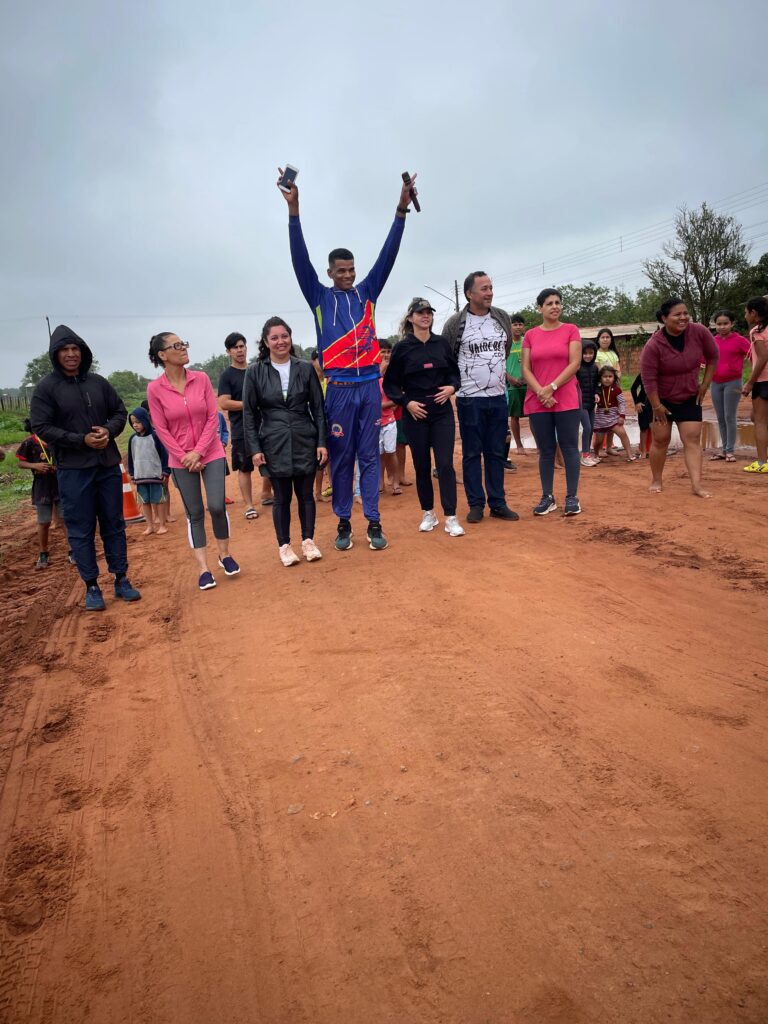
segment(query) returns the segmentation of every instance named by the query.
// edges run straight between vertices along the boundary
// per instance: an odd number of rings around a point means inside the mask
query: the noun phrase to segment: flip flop
[[[263,506],[269,506],[273,505],[274,501],[274,499],[272,498],[262,499],[261,504]]]
[[[393,488],[391,493],[394,495],[400,495],[403,493],[401,488],[399,486]]]
[[[253,507],[248,507],[244,513],[245,518],[250,520],[259,518],[259,512]]]
[[[722,461],[727,460],[725,455],[721,453],[717,453],[709,457],[711,461]]]
[[[734,455],[730,453],[729,452],[726,456],[725,454],[724,460],[729,463],[735,463],[736,459]]]

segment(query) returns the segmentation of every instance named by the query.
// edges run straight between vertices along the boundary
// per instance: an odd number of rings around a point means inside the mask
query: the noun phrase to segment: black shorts
[[[691,422],[702,422],[702,407],[697,400],[697,395],[694,395],[680,403],[675,403],[667,401],[666,399],[660,398],[660,402],[665,406],[668,411],[668,418],[672,423]]]
[[[758,381],[753,385],[752,392],[752,397],[768,401],[768,381]]]
[[[243,438],[232,438],[231,443],[231,452],[232,470],[247,473],[252,473],[254,469],[252,460],[246,456]]]

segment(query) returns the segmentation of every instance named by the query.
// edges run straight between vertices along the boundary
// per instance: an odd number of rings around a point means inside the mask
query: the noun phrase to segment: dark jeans
[[[508,425],[507,401],[504,395],[495,397],[457,398],[456,402],[463,453],[462,463],[464,488],[469,506],[484,508],[486,502],[491,509],[505,507],[504,476],[505,448]],[[485,493],[483,489],[483,467],[481,460],[484,465]]]
[[[316,510],[313,488],[316,474],[312,472],[311,474],[293,477],[269,477],[272,483],[274,499],[272,509],[274,526],[279,546],[290,543],[291,502],[293,491],[296,495],[302,534],[302,540],[314,538]]]
[[[128,567],[121,470],[119,466],[107,467],[99,466],[81,469],[57,469],[57,476],[61,508],[66,526],[69,543],[80,576],[86,582],[96,580],[99,574],[95,546],[95,536],[97,521],[109,572],[116,574],[127,573]]]
[[[550,411],[529,414],[529,423],[535,438],[539,452],[539,470],[543,494],[548,495],[553,494],[554,469],[556,448],[559,443],[565,465],[567,496],[577,496],[580,468],[580,457],[578,447],[578,431],[581,418],[581,409],[559,412]]]
[[[582,453],[585,455],[589,453],[591,449],[591,442],[594,425],[594,408],[588,409],[582,407],[579,411],[582,430]]]
[[[402,419],[406,436],[411,449],[416,478],[417,491],[422,510],[431,511],[434,507],[434,491],[432,482],[430,450],[434,450],[435,464],[438,476],[441,504],[445,516],[456,515],[457,495],[456,475],[453,464],[455,440],[455,421],[450,401],[443,406],[433,407],[442,410],[438,413],[431,410],[426,420],[416,420],[406,411]]]

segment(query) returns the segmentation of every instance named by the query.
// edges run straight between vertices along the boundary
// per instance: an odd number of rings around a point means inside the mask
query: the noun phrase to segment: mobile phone
[[[286,192],[290,192],[290,187],[295,181],[296,177],[299,172],[298,169],[288,164],[286,164],[281,178],[277,186],[283,191]]]

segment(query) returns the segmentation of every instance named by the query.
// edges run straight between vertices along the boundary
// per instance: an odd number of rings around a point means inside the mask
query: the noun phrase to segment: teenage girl
[[[733,330],[735,316],[729,310],[723,309],[716,312],[714,320],[716,330],[715,339],[719,352],[719,357],[710,391],[713,405],[717,416],[720,433],[721,450],[710,457],[710,461],[723,460],[732,463],[736,461],[734,451],[737,435],[737,411],[742,392],[743,363],[750,350],[750,341]]]
[[[610,431],[616,434],[620,439],[626,454],[626,462],[635,462],[635,459],[624,426],[626,411],[626,403],[618,381],[616,370],[612,366],[604,365],[599,373],[594,424],[595,444],[595,458],[599,458],[597,454],[604,435]]]

